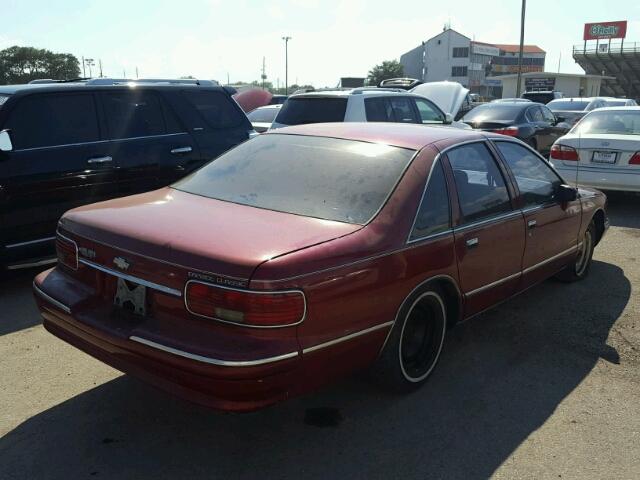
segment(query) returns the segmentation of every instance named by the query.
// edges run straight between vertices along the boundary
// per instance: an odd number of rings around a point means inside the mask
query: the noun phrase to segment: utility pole
[[[136,79],[140,78],[139,77],[138,71],[138,67],[136,65]]]
[[[85,59],[83,55],[82,58],[82,64],[83,78],[86,78],[85,65]]]
[[[525,19],[526,4],[526,0],[522,0],[521,15],[521,29],[519,50],[518,65],[518,70],[516,92],[516,98],[519,98],[521,93],[522,64],[523,52],[524,39]]]
[[[228,71],[227,76],[227,85],[230,85],[230,75]]]
[[[262,82],[262,88],[264,91],[265,87],[265,80],[267,79],[265,62],[265,58],[263,55],[262,70],[261,78]]]
[[[562,52],[560,50],[560,53],[558,63],[558,73],[560,73],[561,63]]]
[[[281,38],[285,41],[285,95],[288,95],[288,41],[293,37],[287,36]]]
[[[103,76],[102,63],[100,58],[99,60],[99,64],[100,78],[104,77]]]
[[[95,66],[95,62],[93,58],[87,58],[83,60],[85,61],[89,69],[89,77],[92,78],[92,66]]]

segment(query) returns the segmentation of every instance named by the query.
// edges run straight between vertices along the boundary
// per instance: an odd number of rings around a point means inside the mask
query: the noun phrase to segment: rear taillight
[[[578,153],[576,149],[572,147],[567,146],[560,144],[554,144],[551,149],[550,154],[550,159],[569,161],[578,161],[579,159]]]
[[[232,289],[194,281],[187,282],[185,297],[185,304],[188,311],[196,315],[204,317],[242,325],[257,327],[279,327],[296,324],[302,321],[305,315],[306,306],[304,294],[300,291],[260,292]]]
[[[629,164],[632,165],[640,165],[640,151],[634,154],[629,161]]]
[[[72,240],[59,234],[56,237],[56,250],[59,263],[76,271],[78,267],[78,253],[77,244]]]
[[[512,136],[517,136],[519,132],[518,127],[508,127],[506,128],[493,130],[494,133],[503,134],[503,135]]]

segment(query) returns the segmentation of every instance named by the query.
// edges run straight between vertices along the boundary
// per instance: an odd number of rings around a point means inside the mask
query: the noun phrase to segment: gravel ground
[[[546,478],[640,478],[640,292],[640,197],[617,195],[610,198],[611,229],[596,251],[589,279],[570,285],[549,281],[453,330],[447,339],[441,363],[428,384],[413,395],[399,397],[381,393],[359,376],[317,393],[253,414],[234,415],[212,412],[165,395],[106,366],[53,337],[42,328],[31,297],[30,284],[35,271],[15,274],[0,283],[0,479],[76,479],[89,478],[126,479],[199,478],[242,479],[265,478],[462,478],[535,479]]]

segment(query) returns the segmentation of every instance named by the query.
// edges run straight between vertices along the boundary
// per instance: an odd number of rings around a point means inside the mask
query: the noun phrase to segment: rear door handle
[[[192,150],[193,150],[191,146],[186,146],[182,147],[179,147],[171,149],[170,153],[175,154],[179,154],[192,152]]]
[[[476,247],[479,243],[479,241],[477,237],[473,238],[471,238],[466,240],[466,244],[467,248],[472,248]]]
[[[537,221],[535,220],[529,220],[527,223],[528,228],[531,229],[536,227],[537,225]]]
[[[90,158],[87,161],[88,164],[96,164],[112,162],[112,160],[113,160],[111,156],[104,156],[100,157],[96,157]]]

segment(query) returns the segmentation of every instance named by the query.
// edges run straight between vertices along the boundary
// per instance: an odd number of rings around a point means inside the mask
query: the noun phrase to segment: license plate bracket
[[[617,152],[607,151],[594,151],[592,157],[592,162],[596,163],[615,164],[617,160]]]
[[[141,316],[146,316],[146,287],[143,285],[139,285],[132,282],[129,282],[121,278],[117,278],[117,285],[116,292],[114,296],[114,304],[118,307]]]

